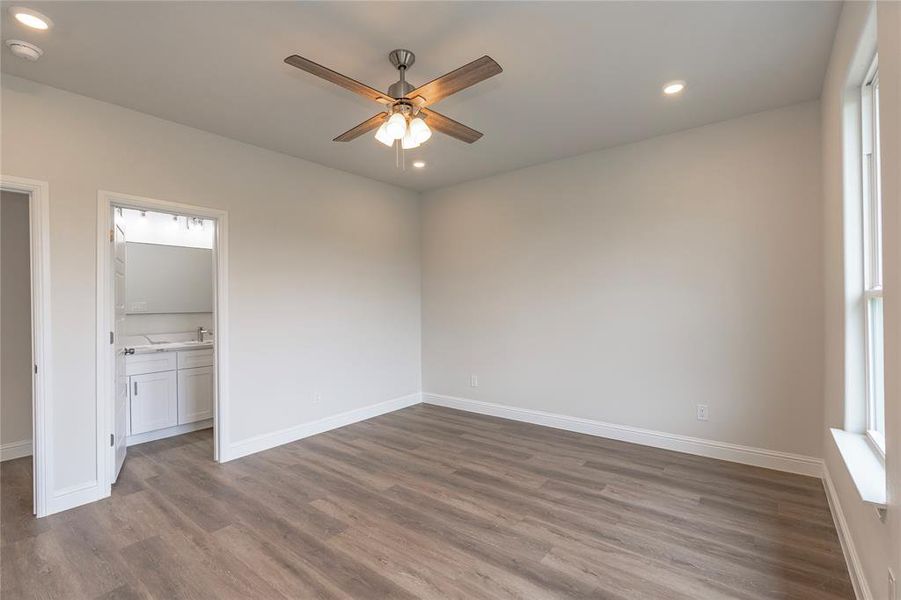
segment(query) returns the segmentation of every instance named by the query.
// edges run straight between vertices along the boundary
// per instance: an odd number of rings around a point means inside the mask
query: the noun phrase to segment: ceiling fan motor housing
[[[407,82],[400,80],[389,86],[387,93],[390,96],[397,99],[403,98],[408,93],[414,89],[414,86]]]

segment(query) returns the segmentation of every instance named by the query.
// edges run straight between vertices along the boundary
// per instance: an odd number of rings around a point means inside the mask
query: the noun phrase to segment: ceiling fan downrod
[[[403,49],[394,49],[388,56],[391,63],[399,72],[400,80],[388,87],[388,95],[396,99],[401,99],[414,89],[412,85],[406,82],[405,75],[406,70],[415,63],[415,54],[411,51]]]

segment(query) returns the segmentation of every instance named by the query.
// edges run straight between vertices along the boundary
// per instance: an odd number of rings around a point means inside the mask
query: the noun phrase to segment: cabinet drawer
[[[154,352],[145,354],[135,354],[126,356],[126,375],[130,376],[151,373],[167,371],[176,369],[177,361],[175,353],[169,352]]]
[[[177,365],[178,369],[213,366],[214,362],[213,348],[208,349],[181,351],[177,351]]]

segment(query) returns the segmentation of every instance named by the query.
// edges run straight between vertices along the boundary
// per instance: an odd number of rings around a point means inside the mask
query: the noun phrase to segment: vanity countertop
[[[209,349],[213,347],[213,341],[207,341],[201,342],[193,341],[186,341],[182,342],[174,342],[156,343],[132,346],[136,354],[142,354],[158,352],[162,352],[184,350],[192,350]]]
[[[213,347],[212,335],[206,334],[202,342],[196,340],[196,333],[178,333],[135,335],[122,337],[123,345],[129,348],[133,348],[135,354],[144,354],[160,352],[209,349]]]

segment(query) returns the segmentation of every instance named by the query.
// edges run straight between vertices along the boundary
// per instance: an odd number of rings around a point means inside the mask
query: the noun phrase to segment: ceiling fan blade
[[[346,142],[351,141],[364,134],[378,127],[384,122],[387,117],[387,113],[378,113],[378,114],[370,118],[349,130],[336,137],[333,141],[340,142]]]
[[[489,78],[502,72],[500,65],[491,58],[486,55],[411,91],[405,96],[410,99],[420,97],[424,100],[419,102],[420,106],[427,106],[435,103],[448,96]]]
[[[427,109],[423,109],[419,112],[426,117],[425,121],[428,126],[433,129],[467,143],[472,143],[481,138],[483,134],[458,122],[432,110]]]
[[[321,65],[297,55],[291,55],[284,60],[285,63],[312,74],[372,100],[385,104],[393,103],[396,100],[373,88]]]

